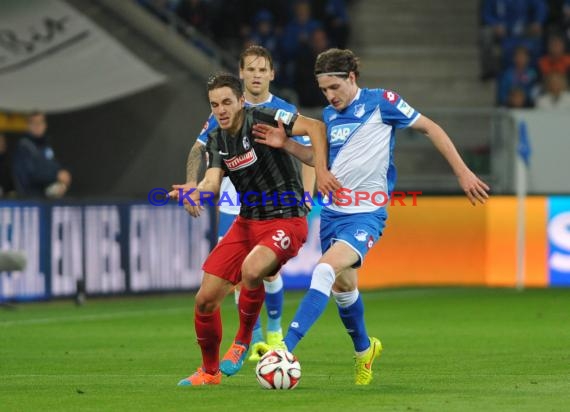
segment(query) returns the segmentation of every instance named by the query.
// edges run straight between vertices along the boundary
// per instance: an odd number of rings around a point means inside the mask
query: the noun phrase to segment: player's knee
[[[332,266],[326,263],[319,263],[315,268],[312,276],[310,288],[317,290],[330,297],[331,290],[336,278],[335,272]]]
[[[250,289],[258,287],[262,283],[263,279],[263,274],[264,270],[253,262],[249,261],[244,263],[241,268],[242,281],[244,285]]]
[[[196,296],[195,301],[195,309],[198,313],[205,314],[212,313],[219,307],[219,302],[212,296],[206,293],[202,293],[199,291]]]
[[[254,288],[258,286],[262,283],[262,279],[260,276],[259,272],[256,271],[249,267],[242,267],[242,281],[245,286],[249,289],[250,289]]]
[[[356,280],[342,276],[338,276],[335,281],[333,285],[333,291],[341,293],[347,292],[351,292],[357,288]]]

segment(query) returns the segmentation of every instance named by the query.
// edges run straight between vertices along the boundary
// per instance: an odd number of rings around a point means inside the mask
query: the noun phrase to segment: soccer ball
[[[259,383],[264,389],[292,389],[296,387],[301,377],[301,366],[295,355],[287,351],[278,349],[268,351],[258,362],[256,368],[256,376]]]

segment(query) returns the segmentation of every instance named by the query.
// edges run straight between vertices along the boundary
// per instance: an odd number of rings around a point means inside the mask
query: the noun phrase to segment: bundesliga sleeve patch
[[[414,109],[409,105],[402,99],[401,99],[397,106],[396,106],[399,111],[404,114],[407,118],[411,118],[414,113]]]
[[[293,117],[294,113],[288,112],[282,109],[278,109],[275,114],[275,115],[274,119],[277,121],[281,120],[283,124],[289,125],[290,122]]]

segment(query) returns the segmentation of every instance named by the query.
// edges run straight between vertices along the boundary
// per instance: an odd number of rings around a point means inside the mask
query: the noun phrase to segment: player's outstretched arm
[[[202,143],[200,141],[196,141],[189,153],[187,158],[186,171],[186,183],[191,184],[192,187],[196,187],[198,180],[198,175],[201,169],[205,167],[206,163],[206,146]]]
[[[477,202],[484,203],[488,197],[489,186],[475,175],[466,165],[446,132],[436,123],[427,117],[422,115],[411,127],[416,130],[426,135],[449,163],[458,180],[461,187],[473,205]]]
[[[185,210],[194,217],[198,217],[203,209],[200,201],[203,193],[213,194],[207,197],[211,198],[218,195],[224,173],[221,168],[208,168],[203,179],[196,187],[188,183],[181,185],[172,185],[172,189],[169,193],[169,196],[174,199],[183,199]]]

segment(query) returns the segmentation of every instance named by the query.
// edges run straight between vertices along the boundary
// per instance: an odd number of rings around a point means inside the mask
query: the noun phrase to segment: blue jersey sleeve
[[[197,142],[199,142],[205,145],[207,144],[208,140],[208,134],[219,125],[213,113],[212,115],[211,113],[204,125],[198,137],[197,138]]]
[[[379,89],[380,110],[383,122],[392,126],[398,129],[409,127],[419,118],[420,114],[401,97],[394,91]]]
[[[309,136],[293,136],[292,139],[301,144],[304,146],[312,146],[312,144]]]

